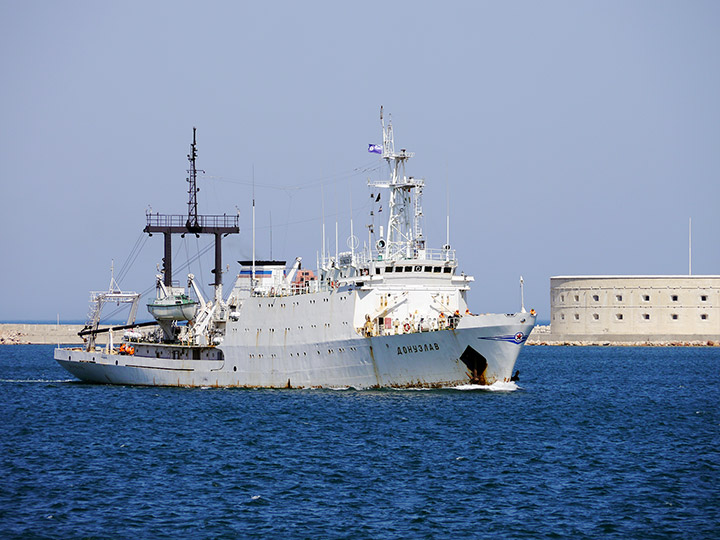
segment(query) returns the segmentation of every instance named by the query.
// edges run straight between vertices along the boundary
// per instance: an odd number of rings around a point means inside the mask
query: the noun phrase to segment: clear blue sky
[[[142,235],[146,207],[165,213],[186,213],[186,157],[194,126],[198,127],[201,213],[241,212],[242,234],[226,242],[227,285],[238,268],[235,261],[251,256],[250,213],[254,167],[259,257],[269,257],[272,222],[272,257],[291,260],[300,254],[313,269],[321,237],[322,199],[333,252],[335,215],[339,215],[341,248],[348,234],[351,206],[356,228],[362,230],[369,216],[367,178],[379,178],[367,143],[380,143],[379,106],[392,115],[398,146],[416,152],[407,173],[425,179],[425,232],[432,247],[445,243],[446,192],[450,191],[451,239],[465,272],[477,278],[469,301],[474,312],[507,312],[519,309],[519,276],[524,275],[526,304],[549,319],[549,276],[572,274],[683,274],[688,272],[688,218],[693,218],[693,274],[720,274],[720,3],[715,1],[339,2],[24,1],[0,0],[0,179],[2,183],[0,320],[68,320],[85,318],[89,291],[107,288],[111,259],[119,270]],[[120,286],[139,291],[152,287],[163,243],[157,235],[148,240]],[[192,239],[177,245],[176,263],[209,243]],[[207,284],[212,282],[210,258],[192,270]]]

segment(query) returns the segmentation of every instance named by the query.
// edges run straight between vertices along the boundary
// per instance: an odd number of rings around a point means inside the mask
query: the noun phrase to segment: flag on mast
[[[381,145],[373,144],[369,144],[368,149],[368,153],[373,153],[382,154],[382,147]]]

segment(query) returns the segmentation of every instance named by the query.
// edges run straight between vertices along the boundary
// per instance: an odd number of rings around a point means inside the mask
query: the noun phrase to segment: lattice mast
[[[196,160],[197,156],[196,133],[196,128],[193,126],[193,141],[191,145],[191,151],[187,156],[190,166],[188,170],[189,178],[188,176],[187,181],[190,185],[188,191],[189,196],[188,209],[188,218],[186,224],[187,228],[191,229],[195,227],[199,227],[198,216],[198,207],[197,194],[199,190],[197,187],[197,175]],[[206,171],[200,171],[204,173]]]
[[[415,154],[404,149],[395,153],[393,128],[391,118],[386,126],[384,122],[383,110],[381,106],[380,118],[383,134],[383,150],[382,157],[386,162],[390,170],[390,180],[385,182],[369,183],[374,187],[390,189],[389,204],[389,215],[383,256],[384,260],[392,260],[414,258],[418,257],[418,251],[425,249],[425,242],[422,230],[422,211],[421,200],[424,180],[405,176],[405,162]]]

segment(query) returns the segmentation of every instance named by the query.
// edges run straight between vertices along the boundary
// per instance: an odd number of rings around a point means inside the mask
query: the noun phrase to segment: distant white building
[[[720,276],[687,276],[560,276],[551,278],[551,330],[553,339],[573,341],[646,341],[650,342],[667,341],[720,341]]]

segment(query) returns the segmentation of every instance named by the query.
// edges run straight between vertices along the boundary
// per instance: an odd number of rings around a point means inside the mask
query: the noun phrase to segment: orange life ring
[[[405,322],[407,323],[404,323],[403,328],[406,333],[410,331],[411,327],[409,323]]]
[[[127,347],[126,352],[130,355],[134,355],[135,351],[134,347],[130,346],[131,347]]]

